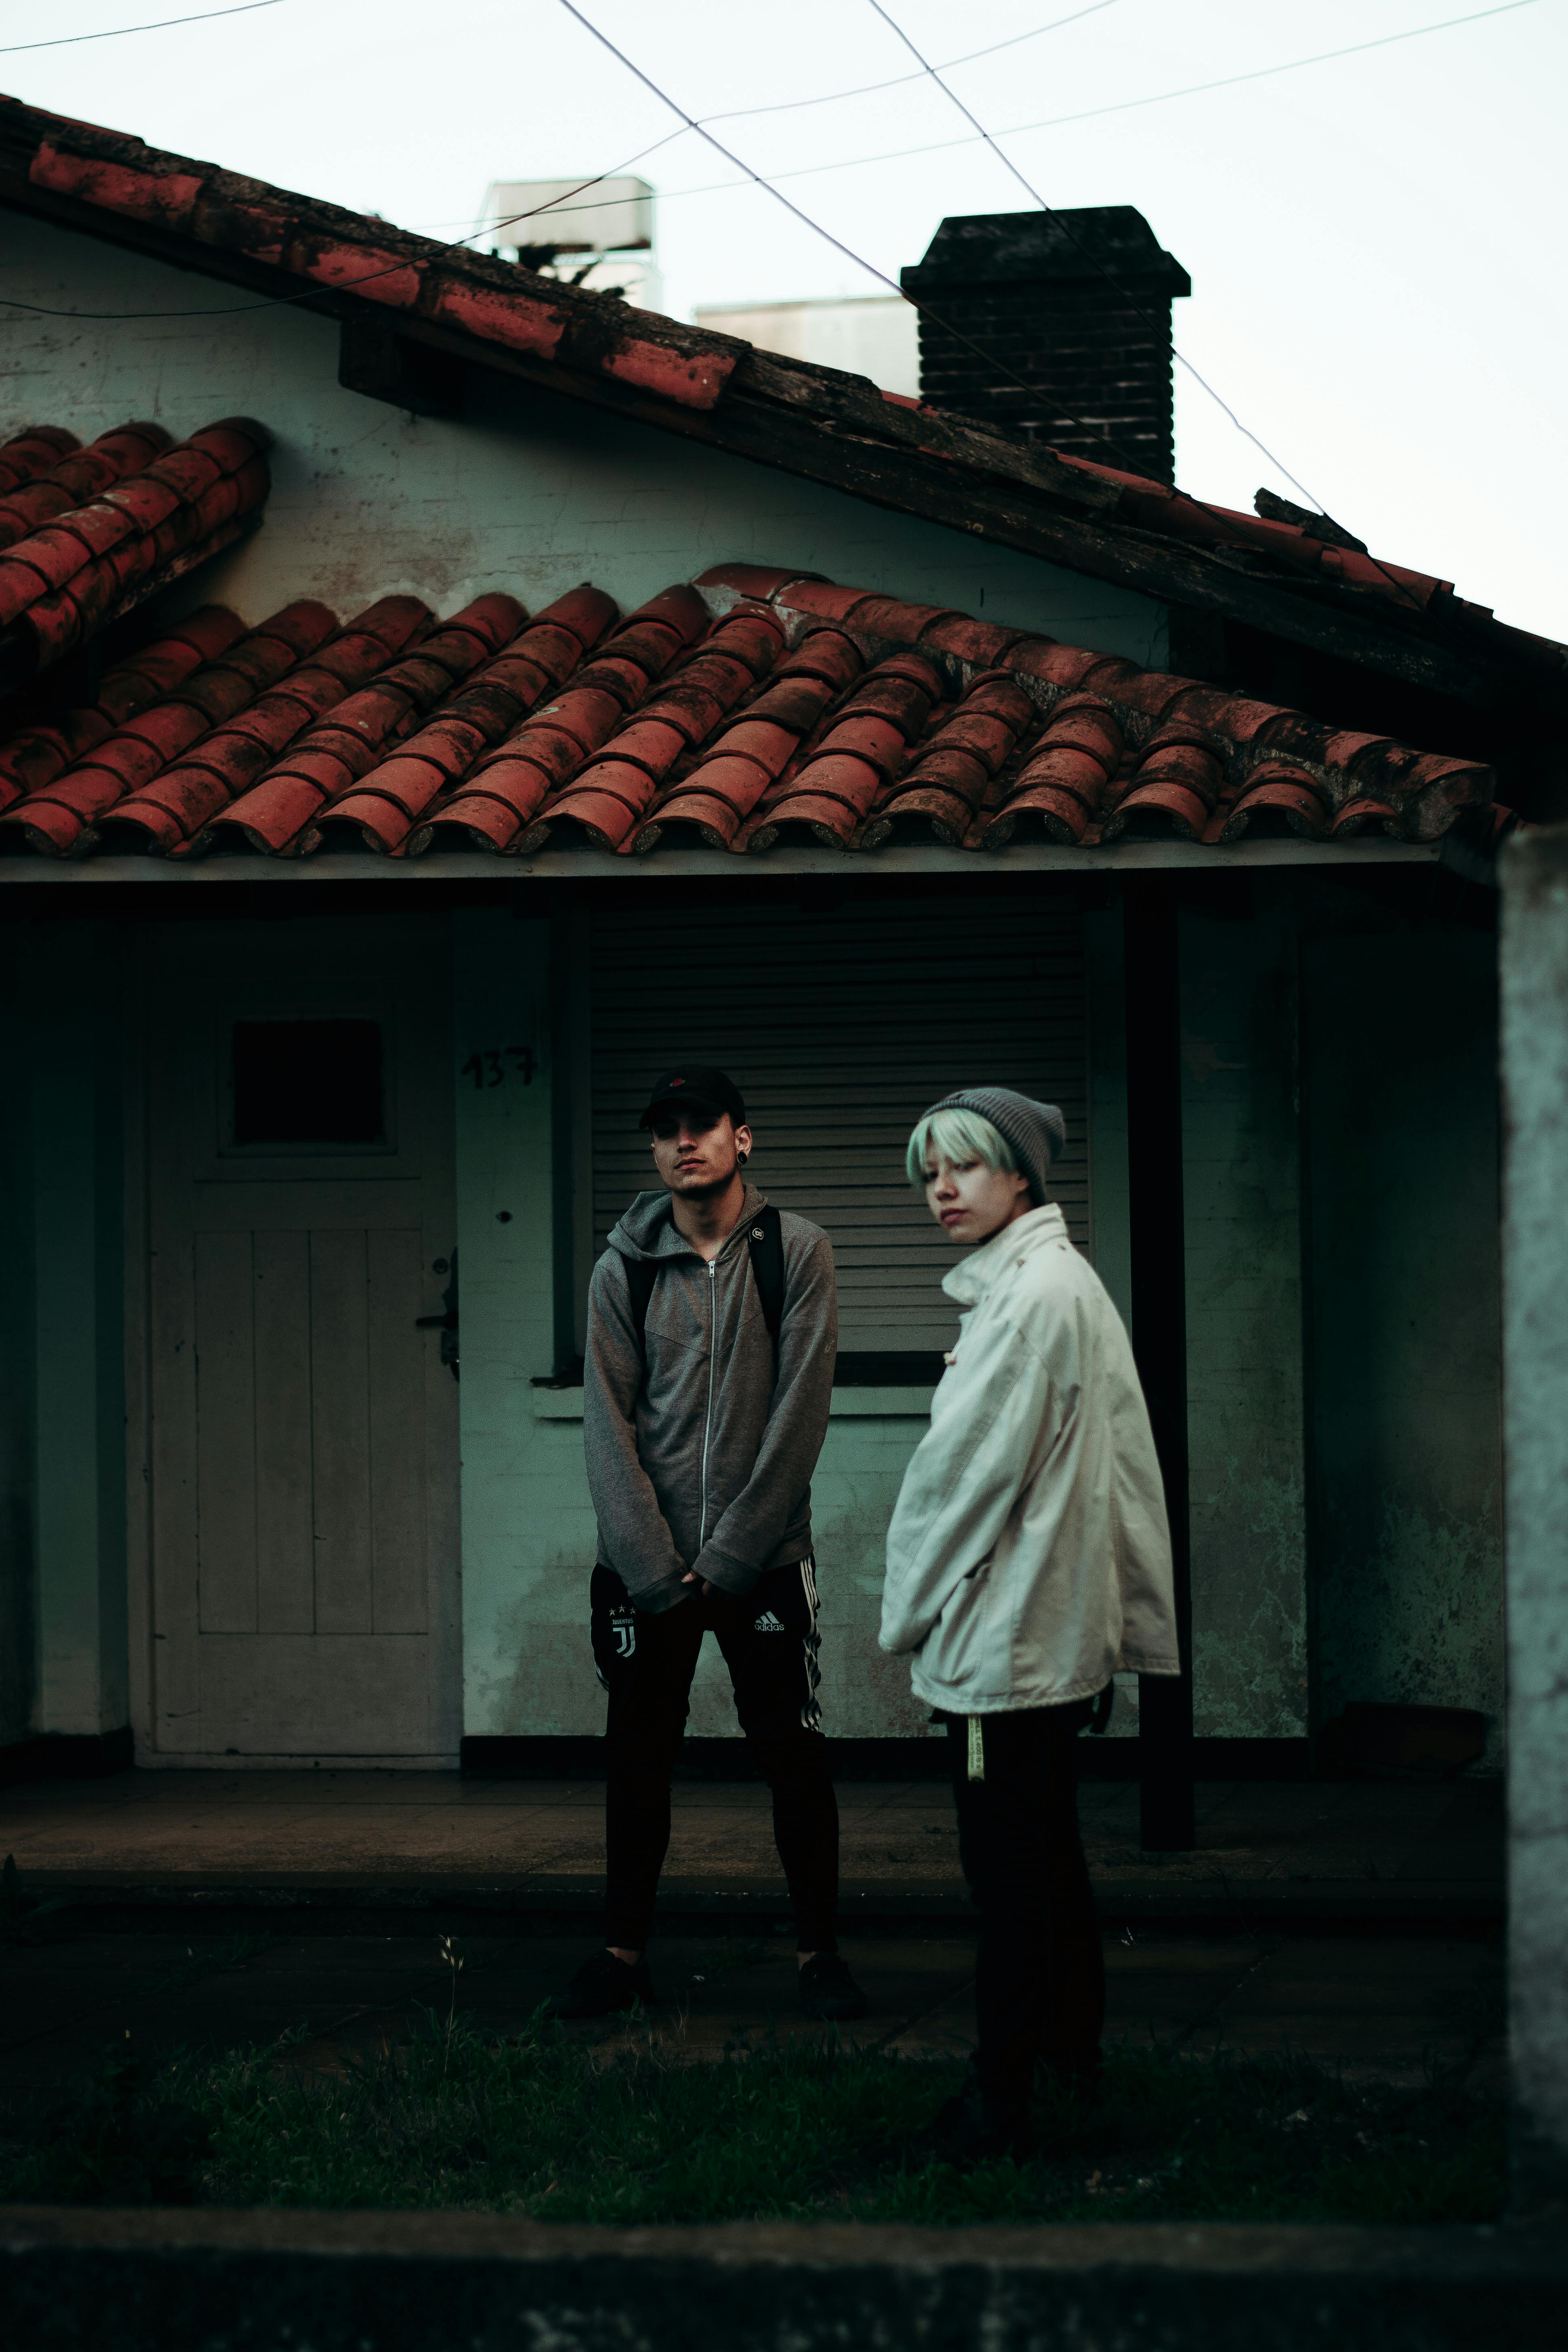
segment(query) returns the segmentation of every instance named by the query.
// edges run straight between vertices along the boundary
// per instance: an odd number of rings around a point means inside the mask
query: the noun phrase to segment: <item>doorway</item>
[[[197,1764],[345,1762],[435,1765],[456,1760],[460,1714],[454,1235],[448,925],[442,914],[159,924],[152,934],[146,1003],[151,1701],[145,1760]]]

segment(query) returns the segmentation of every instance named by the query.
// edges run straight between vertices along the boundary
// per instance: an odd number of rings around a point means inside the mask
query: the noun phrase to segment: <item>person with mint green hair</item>
[[[1169,1537],[1159,1464],[1126,1330],[1102,1283],[1072,1242],[1048,1181],[1066,1139],[1060,1109],[1001,1087],[978,1087],[949,1096],[921,1118],[909,1142],[908,1172],[944,1231],[972,1253],[942,1280],[962,1320],[932,1403],[930,1428],[910,1462],[888,1533],[880,1647],[910,1657],[913,1693],[946,1721],[962,1862],[980,1917],[976,1988],[978,2041],[970,2084],[912,2143],[908,2160],[968,2163],[1030,2150],[1030,2099],[1039,2071],[1055,2092],[1091,2097],[1099,2075],[1104,2007],[1104,1962],[1077,1815],[1073,1741],[1093,1719],[1106,1720],[1116,1672],[1179,1673]]]

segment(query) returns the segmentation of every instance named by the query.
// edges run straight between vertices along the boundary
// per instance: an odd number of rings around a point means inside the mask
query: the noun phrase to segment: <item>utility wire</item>
[[[575,4],[575,0],[560,0],[560,5],[581,24],[587,32],[671,111],[679,115],[688,128],[696,131],[711,146],[751,180],[763,188],[795,217],[857,266],[897,292],[923,316],[928,318],[981,359],[987,367],[1007,376],[1026,392],[1033,394],[1041,391],[1043,387],[1030,384],[1006,363],[998,360],[935,313],[873,264],[867,261],[830,231],[805,213],[760,173],[726,147],[695,118],[689,115],[649,75],[625,54],[613,40],[588,18]],[[1234,520],[1203,500],[1171,485],[1173,496],[1224,525]],[[1397,594],[1403,595],[1418,612],[1424,609],[1411,592],[1393,577],[1376,559],[1372,560]],[[1057,403],[1058,412],[1081,431],[1092,436],[1092,428],[1089,427],[1081,417],[1078,417]],[[1029,189],[1030,194],[1042,211],[1048,214],[1050,210],[1033,190]],[[920,53],[897,26],[893,26],[893,29],[900,32],[900,37],[918,58]],[[1103,445],[1126,459],[1126,453],[1119,450],[1116,444],[1107,439]],[[1136,460],[1127,460],[1132,472],[1136,475],[1139,471]],[[885,15],[878,0],[870,0],[879,15]],[[1029,184],[1022,181],[1022,174],[1014,173],[1026,188]],[[1285,478],[1295,483],[1295,478],[1287,473]],[[989,141],[989,135],[981,129],[981,135]],[[1109,276],[1096,259],[1096,267],[1102,268],[1102,274]],[[962,109],[962,101],[954,100],[967,115],[967,109]],[[1303,489],[1303,495],[1310,499],[1310,494]],[[1075,237],[1071,240],[1077,245],[1079,241]],[[1247,438],[1257,440],[1249,433]],[[1279,462],[1270,457],[1271,464]],[[953,93],[945,92],[951,99]],[[1256,443],[1261,449],[1264,445]]]
[[[1439,31],[1458,27],[1535,4],[1535,0],[1502,0],[1502,5],[1453,19],[1412,28],[1368,42],[1322,53],[1181,89],[1121,101],[1080,112],[1002,128],[1001,136],[1021,136],[1044,129],[1068,126],[1110,114],[1170,101],[1324,63]],[[688,127],[700,131],[705,123],[826,103],[841,99],[907,84],[925,77],[914,74],[856,89],[823,94],[817,98],[784,102],[783,107],[732,110],[690,121],[678,132],[633,156],[625,163],[582,184],[590,189],[683,136]],[[983,142],[987,134],[981,131],[973,138],[928,142],[910,148],[782,171],[770,174],[769,188],[776,182],[908,159]],[[90,313],[50,310],[10,301],[6,307],[27,310],[37,315],[100,319],[148,320],[233,315],[233,310],[123,313]],[[759,176],[742,165],[742,179],[658,192],[660,204],[732,190],[758,183]],[[934,70],[942,72],[1078,21],[1077,16],[1056,20],[1006,42],[946,62]],[[536,215],[531,213],[501,217],[481,225],[440,249],[456,251],[515,222]],[[580,205],[563,200],[538,209],[553,215],[600,209],[596,204]],[[243,7],[210,13],[223,16],[280,4],[280,0],[246,0]],[[161,28],[163,24],[206,21],[205,16],[167,20],[143,26],[117,28],[121,33]],[[277,307],[310,299],[303,295],[260,304],[237,307],[246,310]],[[1115,0],[1096,0],[1095,6],[1078,12],[1078,16],[1091,15]],[[107,34],[69,37],[77,41],[115,36]],[[38,47],[64,45],[48,42],[19,47]],[[443,222],[425,225],[427,228],[449,226]],[[1,47],[0,54],[17,53]]]
[[[1066,127],[1126,110],[1133,110],[1304,68],[1448,29],[1459,27],[1536,4],[1536,0],[1502,0],[1502,4],[1470,15],[1415,27],[1375,40],[1255,69],[1237,75],[1030,122],[1003,126],[999,136],[1023,136],[1051,128]],[[778,171],[770,176],[775,182],[910,159],[983,142],[984,132],[972,137],[931,142],[902,149]],[[694,188],[660,191],[660,202],[726,191],[749,184],[744,180],[704,184]],[[858,92],[829,93],[824,100],[794,102],[804,106]],[[732,119],[719,114],[700,119],[698,123]],[[898,77],[900,85],[918,77]]]
[[[1309,68],[1448,29],[1455,29],[1536,4],[1534,0],[1503,0],[1501,5],[1455,18],[1414,27],[1376,39],[1189,86],[1027,123],[1003,126],[997,136],[1022,136],[1050,128],[1065,127],[1121,111],[1133,110]],[[980,142],[987,135],[981,131],[973,138],[928,142],[919,146],[782,171],[770,175],[774,182],[912,158]],[[810,107],[908,84],[925,77],[912,74],[862,87],[757,109],[732,110],[697,119],[698,126]],[[1013,40],[945,62],[934,69],[942,73],[1056,29],[1115,1],[1097,0],[1097,5],[1016,37]],[[660,204],[752,185],[751,178],[658,192]],[[597,208],[563,205],[553,209],[567,212]],[[482,227],[472,232],[475,237],[490,232]]]
[[[26,302],[0,293],[0,307],[47,317],[115,321],[198,320],[239,315],[309,302],[329,293],[349,291],[411,267],[411,259],[406,257],[355,278],[333,286],[317,285],[289,296],[211,309],[107,313],[58,309]],[[488,235],[518,222],[553,213],[555,205],[551,202],[511,215],[504,216],[484,229],[434,247],[431,255],[413,257],[417,261],[446,253],[464,250],[472,236]],[[622,173],[682,134],[674,131],[609,170],[574,186],[566,194],[574,197]]]
[[[879,0],[868,0],[868,4],[897,37],[960,113],[967,120],[1047,219],[1050,219],[1134,313],[1159,338],[1169,331],[1122,287],[1097,254],[1076,234],[1065,215],[1049,205],[963,100],[942,79],[940,70],[927,63],[911,39]],[[1171,341],[1173,358],[1224,413],[1230,422],[1325,520],[1333,521],[1325,506],[1238,416],[1233,408]],[[1418,601],[1374,557],[1371,559],[1392,587],[1419,607]]]
[[[910,74],[810,98],[719,112],[700,119],[705,123],[726,121],[826,104],[907,85],[922,78],[920,74]],[[946,71],[1000,53],[1099,13],[1117,0],[1092,0],[1092,5],[1079,8],[1069,15],[985,47],[943,62],[941,69]]]
[[[114,28],[25,44],[0,46],[0,54],[16,54],[188,25],[280,5],[282,0],[241,0],[241,5],[167,20]]]
[[[560,0],[560,4],[587,32],[689,129],[774,199],[797,219],[857,267],[883,284],[981,360],[985,366],[1006,375],[1028,394],[1040,390],[958,330],[806,213],[765,177],[723,144],[700,121],[688,113],[570,0]],[[1068,421],[1092,437],[1092,429],[1081,419],[1062,409]],[[1136,460],[1128,460],[1135,473]]]
[[[722,144],[699,120],[691,117],[570,0],[559,0],[563,8],[656,97],[721,154],[799,220],[856,266],[889,288],[983,362],[986,367],[1006,376],[1026,393],[1037,394],[1047,389],[1028,381],[942,318],[881,269],[867,260],[781,192],[771,181]],[[1092,439],[1096,436],[1085,421],[1055,401],[1058,413]],[[1124,459],[1132,472],[1139,473],[1138,463],[1107,438],[1102,445]],[[1202,507],[1186,493],[1177,491],[1176,495]]]

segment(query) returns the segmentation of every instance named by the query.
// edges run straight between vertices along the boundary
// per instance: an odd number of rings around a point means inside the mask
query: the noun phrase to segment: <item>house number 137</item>
[[[532,1083],[538,1066],[533,1048],[524,1045],[509,1045],[505,1047],[475,1051],[462,1066],[459,1076],[471,1077],[476,1090],[500,1087],[509,1077],[521,1077],[525,1086]]]

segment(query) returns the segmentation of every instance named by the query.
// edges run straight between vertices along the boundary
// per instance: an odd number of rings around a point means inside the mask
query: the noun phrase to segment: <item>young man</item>
[[[593,1654],[609,1700],[606,1738],[606,1941],[550,2006],[563,2018],[607,2014],[653,1998],[645,1951],[670,1827],[670,1782],[703,1634],[714,1633],[731,1675],[739,1721],[773,1793],[774,1836],[795,1911],[801,1998],[807,2015],[826,2020],[864,2015],[868,2004],[836,1948],[838,1817],[817,1710],[817,1612],[810,1519],[810,1480],[826,1432],[837,1349],[837,1301],[831,1244],[805,1219],[772,1210],[742,1173],[752,1144],[741,1094],[721,1070],[686,1065],[661,1076],[642,1116],[661,1189],[641,1192],[614,1229],[591,1281],[584,1378],[584,1437],[600,1546],[591,1590]]]
[[[914,2143],[911,2158],[967,2163],[1029,2149],[1029,2100],[1037,2063],[1058,2090],[1090,2095],[1098,2076],[1105,1996],[1101,1946],[1077,1819],[1073,1746],[1121,1667],[1161,1675],[1178,1673],[1169,1538],[1158,1462],[1126,1332],[1101,1283],[1072,1244],[1047,1182],[1065,1132],[1060,1110],[1001,1088],[981,1087],[952,1095],[921,1118],[910,1139],[907,1171],[947,1234],[973,1252],[942,1284],[963,1311],[960,1334],[933,1401],[930,1430],[911,1458],[889,1532],[881,1647],[912,1654],[912,1689],[946,1718],[963,1865],[981,1917],[976,1985],[978,2044],[971,2086]]]

